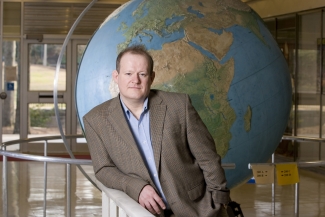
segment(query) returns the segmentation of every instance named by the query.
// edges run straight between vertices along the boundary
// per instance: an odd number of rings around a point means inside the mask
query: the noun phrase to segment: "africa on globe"
[[[153,57],[155,62],[154,69],[157,75],[151,88],[174,92],[181,92],[189,94],[193,104],[214,139],[218,153],[222,156],[222,163],[236,163],[236,169],[225,171],[228,182],[228,187],[232,188],[246,181],[252,177],[252,172],[247,168],[249,163],[262,163],[267,161],[275,150],[285,130],[291,107],[291,87],[289,71],[282,53],[261,19],[249,6],[239,0],[134,0],[126,3],[110,15],[97,30],[88,44],[79,68],[76,90],[76,103],[80,122],[83,127],[82,117],[94,107],[118,95],[118,89],[112,78],[112,72],[115,68],[115,61],[119,51],[133,44],[143,44]]]

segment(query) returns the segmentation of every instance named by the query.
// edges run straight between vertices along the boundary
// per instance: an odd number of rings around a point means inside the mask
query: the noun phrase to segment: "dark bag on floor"
[[[236,203],[235,201],[231,201],[231,203],[230,201],[227,207],[227,212],[229,217],[244,217],[244,216],[240,207],[240,204]]]

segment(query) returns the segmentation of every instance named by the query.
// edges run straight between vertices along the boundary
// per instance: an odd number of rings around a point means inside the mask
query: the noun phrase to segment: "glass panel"
[[[297,135],[300,136],[319,137],[320,115],[320,80],[319,59],[320,55],[319,46],[316,44],[321,35],[321,28],[320,24],[321,16],[320,12],[299,15],[299,39],[298,62],[297,82],[298,100],[297,122]]]
[[[54,87],[53,88],[53,83],[55,75],[56,66],[59,55],[62,45],[60,44],[29,44],[29,91],[53,91]],[[58,91],[66,91],[66,55],[64,55],[62,60],[61,67],[59,74],[58,87]]]
[[[319,93],[320,89],[320,82],[319,62],[318,58],[320,57],[319,47],[317,43],[321,35],[321,28],[320,24],[321,16],[320,12],[316,13],[306,14],[299,16],[299,39],[298,62],[298,92],[310,94],[309,98],[312,100],[320,97],[314,94]]]
[[[320,134],[320,95],[321,83],[320,58],[321,53],[319,44],[319,40],[321,37],[321,12],[316,12],[312,13],[304,14],[299,15],[299,30],[297,76],[297,85],[296,89],[297,93],[297,116],[296,118],[297,136],[303,136],[319,138]],[[298,154],[297,159],[302,161],[309,160],[319,160],[319,143],[303,142],[305,143],[299,143]]]
[[[27,137],[32,137],[33,135],[40,136],[56,135],[60,135],[55,115],[54,104],[52,103],[30,103],[29,106],[29,114],[28,112],[29,117],[28,132],[29,136]],[[59,105],[58,103],[60,120],[61,121],[64,133],[65,133],[66,110],[66,104],[60,103]]]
[[[297,144],[299,148],[298,149],[298,156],[297,161],[318,161],[319,159],[319,143],[317,142],[296,142],[299,144]]]
[[[277,32],[276,39],[282,52],[283,52],[284,56],[287,61],[292,78],[294,78],[295,68],[294,69],[295,63],[296,39],[296,20],[295,16],[285,16],[287,17],[283,17],[277,18]]]
[[[292,80],[292,86],[294,86],[295,63],[296,61],[295,57],[296,47],[296,19],[294,15],[289,15],[291,16],[287,16],[281,17],[276,19],[276,25],[273,20],[268,22],[268,28],[276,28],[277,26],[276,32],[274,29],[273,31],[275,35],[276,40],[287,62]],[[286,140],[282,140],[276,150],[276,154],[285,155],[283,156],[293,157],[294,155],[293,142]],[[288,123],[287,127],[284,133],[286,135],[294,135],[294,110],[292,109]],[[294,105],[294,94],[292,100],[292,105]],[[294,87],[293,90],[294,93]],[[291,107],[294,108],[294,106]]]
[[[2,52],[3,52],[2,64],[3,66],[2,70],[3,78],[3,86],[8,98],[4,100],[0,100],[3,102],[2,121],[2,136],[3,142],[13,140],[19,139],[20,123],[19,116],[20,118],[20,98],[18,94],[20,89],[19,85],[20,73],[20,41],[16,40],[8,40],[4,39],[2,44],[3,48]],[[19,146],[15,146],[8,149],[11,150],[12,148],[19,149]]]
[[[82,57],[83,54],[86,48],[86,45],[77,45],[77,68],[79,68],[79,65],[81,61]],[[77,118],[77,134],[81,134],[83,133],[82,131],[78,117]],[[87,142],[83,139],[77,139],[77,142]]]
[[[21,23],[21,3],[19,2],[4,2],[3,4],[4,8],[3,13],[3,31],[4,35],[20,35]]]

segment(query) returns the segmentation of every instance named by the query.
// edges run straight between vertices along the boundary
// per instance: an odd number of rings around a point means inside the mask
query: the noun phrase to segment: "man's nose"
[[[132,77],[132,81],[135,83],[140,83],[140,79],[139,74],[135,73],[134,73]]]

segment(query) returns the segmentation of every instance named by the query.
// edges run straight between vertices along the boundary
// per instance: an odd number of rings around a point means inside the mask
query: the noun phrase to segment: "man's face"
[[[113,79],[117,84],[119,88],[120,92],[120,96],[125,103],[143,103],[145,99],[149,94],[151,85],[154,79],[155,74],[148,72],[148,64],[147,60],[144,56],[137,54],[126,53],[122,57],[120,61],[120,73],[115,70],[113,72]]]

